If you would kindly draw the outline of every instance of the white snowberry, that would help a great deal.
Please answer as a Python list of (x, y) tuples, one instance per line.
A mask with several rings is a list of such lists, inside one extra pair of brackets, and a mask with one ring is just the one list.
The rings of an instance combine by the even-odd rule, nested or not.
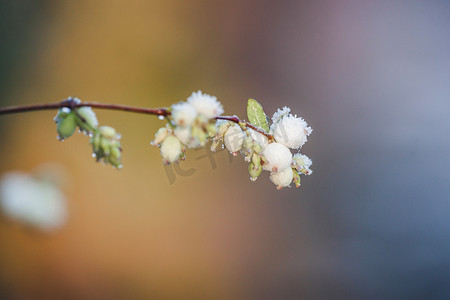
[(273, 134), (276, 141), (292, 149), (297, 149), (301, 147), (307, 140), (307, 136), (313, 131), (302, 118), (293, 115), (289, 115), (284, 117), (277, 123), (273, 125)]
[(160, 148), (162, 158), (164, 163), (169, 164), (167, 163), (172, 163), (178, 160), (182, 152), (181, 149), (181, 144), (179, 140), (179, 139), (172, 135), (169, 135), (163, 142), (161, 145), (161, 150)]
[(289, 149), (285, 146), (279, 143), (272, 143), (267, 145), (262, 153), (265, 159), (264, 166), (263, 164), (263, 169), (273, 172), (277, 172), (289, 167), (291, 163), (292, 159), (292, 154)]
[(280, 188), (286, 187), (290, 185), (293, 179), (293, 172), (292, 168), (288, 167), (278, 172), (272, 172), (270, 175), (270, 179), (277, 187), (277, 189), (282, 189)]
[(42, 230), (49, 231), (57, 229), (63, 226), (67, 218), (67, 202), (65, 197), (56, 184), (50, 181), (44, 179), (40, 179), (24, 173), (14, 172), (4, 174), (0, 181), (0, 208), (5, 215), (11, 218)]
[(172, 110), (171, 114), (175, 124), (177, 125), (184, 126), (188, 126), (192, 124), (195, 119), (197, 115), (197, 112), (195, 108), (190, 104), (186, 102), (180, 102), (180, 103), (172, 105)]
[(203, 115), (209, 119), (215, 118), (216, 117), (223, 113), (223, 109), (222, 104), (218, 101), (216, 97), (207, 94), (203, 94), (200, 90), (196, 92), (193, 92), (191, 96), (187, 98), (187, 102), (193, 106), (199, 114)]
[(241, 150), (244, 140), (245, 135), (239, 125), (235, 124), (231, 126), (230, 126), (226, 132), (224, 136), (224, 143), (228, 151), (235, 153)]

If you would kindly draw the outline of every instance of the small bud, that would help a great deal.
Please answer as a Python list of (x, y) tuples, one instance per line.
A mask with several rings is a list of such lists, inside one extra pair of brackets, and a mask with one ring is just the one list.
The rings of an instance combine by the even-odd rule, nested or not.
[(83, 107), (76, 109), (76, 113), (79, 118), (78, 119), (78, 125), (80, 129), (86, 132), (91, 132), (98, 127), (98, 121), (95, 113), (94, 112), (91, 107)]
[(216, 134), (216, 138), (223, 138), (224, 135), (228, 129), (231, 125), (231, 123), (227, 121), (223, 120), (218, 120), (216, 123), (216, 127), (218, 127), (218, 132)]
[(114, 128), (107, 126), (103, 126), (96, 130), (91, 138), (90, 142), (93, 148), (93, 157), (95, 157), (97, 161), (103, 160), (104, 163), (108, 163), (112, 165), (117, 168), (121, 168), (121, 148), (119, 140), (121, 136), (116, 132)]
[(206, 142), (207, 138), (206, 134), (203, 130), (203, 129), (197, 126), (193, 126), (192, 129), (192, 135), (194, 139), (198, 142), (199, 146), (204, 146)]
[(169, 134), (170, 132), (168, 128), (166, 127), (162, 127), (156, 132), (155, 137), (153, 141), (151, 141), (151, 145), (155, 146), (159, 146), (162, 142)]
[(252, 163), (256, 166), (261, 166), (261, 159), (259, 155), (255, 153), (253, 153), (252, 158)]
[(209, 137), (212, 137), (216, 135), (214, 134), (216, 134), (218, 130), (215, 124), (214, 123), (210, 123), (206, 126), (206, 130), (207, 132)]
[(211, 144), (211, 151), (215, 152), (216, 151), (218, 147), (221, 143), (219, 140), (214, 139)]
[(249, 172), (251, 181), (256, 181), (258, 177), (261, 173), (262, 169), (261, 165), (257, 166), (252, 163), (250, 163), (249, 168)]
[(254, 143), (253, 146), (253, 148), (254, 152), (259, 153), (261, 153), (263, 151), (263, 147), (258, 143)]
[(253, 146), (254, 146), (254, 142), (252, 138), (250, 137), (246, 137), (244, 141), (244, 148), (250, 150), (252, 150)]
[(291, 170), (293, 171), (293, 181), (297, 188), (300, 187), (301, 183), (301, 180), (299, 175), (296, 169)]
[(178, 160), (182, 152), (181, 149), (181, 144), (179, 140), (179, 139), (172, 135), (169, 135), (163, 142), (161, 145), (161, 155), (163, 159), (163, 162), (166, 164), (172, 163)]
[(110, 143), (109, 139), (105, 138), (102, 138), (100, 142), (100, 148), (101, 148), (103, 152), (105, 157), (109, 156), (110, 154)]
[(111, 157), (116, 158), (114, 159), (120, 158), (121, 154), (121, 150), (119, 146), (118, 148), (118, 145), (114, 144), (112, 145), (111, 146)]
[(99, 129), (102, 136), (106, 138), (112, 139), (112, 138), (116, 137), (116, 133), (115, 129), (109, 126), (101, 126)]
[(226, 147), (229, 152), (235, 153), (241, 150), (244, 140), (245, 135), (244, 133), (239, 126), (239, 125), (234, 124), (236, 125), (231, 126), (226, 132), (224, 138), (224, 142)]
[(57, 123), (67, 116), (67, 115), (71, 113), (71, 110), (67, 107), (63, 107), (59, 109), (56, 116), (54, 118), (55, 123)]
[(71, 111), (68, 112), (68, 114), (66, 110), (59, 109), (57, 116), (55, 118), (55, 122), (57, 123), (57, 127), (58, 139), (62, 141), (63, 140), (71, 136), (72, 136), (76, 129), (77, 125), (76, 118), (75, 114)]
[(99, 151), (100, 147), (101, 135), (99, 134), (95, 134), (91, 139), (91, 141), (90, 141), (93, 147), (93, 150), (94, 154)]

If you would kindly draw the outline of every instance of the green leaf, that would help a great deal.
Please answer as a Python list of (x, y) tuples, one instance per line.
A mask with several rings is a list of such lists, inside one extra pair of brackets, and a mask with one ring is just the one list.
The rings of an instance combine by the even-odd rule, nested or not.
[(257, 127), (262, 129), (267, 132), (269, 132), (269, 126), (268, 119), (260, 103), (255, 100), (250, 98), (249, 100), (248, 98), (247, 113), (248, 119), (251, 124)]

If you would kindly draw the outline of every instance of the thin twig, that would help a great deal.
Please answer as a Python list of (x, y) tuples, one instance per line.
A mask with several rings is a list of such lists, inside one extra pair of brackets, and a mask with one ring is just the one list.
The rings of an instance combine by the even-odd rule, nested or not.
[(170, 114), (166, 108), (153, 109), (147, 108), (134, 107), (123, 105), (108, 104), (92, 102), (79, 102), (72, 98), (67, 98), (67, 99), (57, 103), (43, 104), (28, 105), (20, 106), (13, 106), (4, 108), (0, 108), (0, 115), (5, 114), (27, 112), (32, 111), (57, 109), (67, 107), (72, 109), (82, 107), (90, 107), (102, 109), (116, 110), (148, 114), (162, 116), (166, 116)]
[(273, 139), (273, 136), (259, 128), (251, 124), (246, 121), (242, 121), (236, 116), (219, 116), (215, 118), (218, 120), (226, 120), (234, 122), (238, 124), (241, 123), (245, 123), (246, 127), (248, 127), (261, 134), (265, 136), (270, 140)]
[[(52, 110), (66, 107), (72, 109), (83, 107), (89, 107), (101, 109), (116, 110), (123, 111), (146, 114), (161, 116), (165, 117), (171, 114), (167, 108), (161, 108), (153, 109), (149, 108), (133, 107), (125, 105), (106, 104), (94, 102), (80, 102), (74, 98), (68, 98), (60, 102), (45, 104), (37, 104), (31, 105), (15, 106), (0, 108), (0, 115), (26, 112), (44, 110)], [(245, 121), (240, 120), (237, 116), (218, 116), (216, 119), (231, 121), (237, 123), (245, 123), (247, 127), (266, 136), (269, 140), (273, 139), (273, 136)]]

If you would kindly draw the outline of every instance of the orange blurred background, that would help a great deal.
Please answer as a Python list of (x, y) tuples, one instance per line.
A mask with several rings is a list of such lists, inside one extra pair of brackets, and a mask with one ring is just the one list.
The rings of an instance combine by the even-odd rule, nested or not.
[[(250, 182), (246, 164), (240, 156), (231, 159), (224, 150), (208, 158), (204, 150), (190, 150), (180, 168), (195, 171), (189, 177), (163, 167), (158, 149), (148, 144), (163, 122), (156, 117), (115, 111), (95, 110), (101, 125), (111, 125), (122, 134), (124, 168), (119, 171), (94, 161), (87, 137), (77, 134), (62, 143), (57, 141), (53, 110), (0, 116), (1, 174), (15, 170), (31, 172), (43, 164), (52, 163), (65, 171), (63, 189), (69, 201), (69, 222), (53, 234), (36, 232), (4, 218), (0, 219), (0, 290), (2, 299), (360, 299), (375, 295), (383, 299), (398, 299), (431, 289), (438, 297), (450, 291), (441, 283), (450, 270), (433, 268), (438, 265), (450, 266), (437, 249), (450, 249), (450, 244), (437, 238), (450, 232), (444, 213), (448, 212), (446, 176), (437, 161), (450, 146), (443, 140), (435, 154), (421, 141), (442, 111), (448, 109), (449, 49), (449, 2), (391, 1), (137, 1), (39, 1), (21, 0), (1, 3), (0, 102), (1, 106), (53, 102), (75, 95), (82, 100), (147, 107), (164, 107), (184, 99), (198, 89), (218, 97), (228, 115), (244, 117), (249, 96), (260, 101), (269, 115), (286, 104), (315, 130), (301, 151), (313, 159), (313, 175), (302, 179), (302, 188), (277, 191), (265, 173), (254, 183)], [(426, 163), (434, 178), (422, 183), (410, 167), (431, 157), (436, 159)], [(428, 109), (423, 101), (432, 98), (438, 109)], [(428, 183), (432, 192), (425, 194), (417, 186)], [(430, 274), (425, 284), (420, 278), (415, 272)], [(421, 117), (432, 123), (415, 125)], [(417, 152), (408, 152), (420, 140)]]

